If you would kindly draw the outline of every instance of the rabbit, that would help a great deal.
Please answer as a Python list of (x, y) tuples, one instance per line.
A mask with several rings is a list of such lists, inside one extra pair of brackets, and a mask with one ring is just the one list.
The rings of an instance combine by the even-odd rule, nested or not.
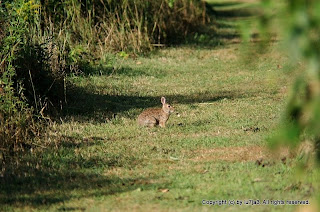
[(150, 108), (145, 110), (139, 115), (137, 120), (139, 125), (142, 126), (153, 127), (157, 125), (164, 128), (167, 121), (169, 118), (170, 114), (174, 112), (174, 107), (166, 103), (166, 101), (165, 97), (161, 97), (162, 108)]

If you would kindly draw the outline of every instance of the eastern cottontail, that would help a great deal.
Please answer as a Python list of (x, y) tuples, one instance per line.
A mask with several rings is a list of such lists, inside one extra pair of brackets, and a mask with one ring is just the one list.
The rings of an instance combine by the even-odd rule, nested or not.
[(174, 108), (170, 105), (166, 103), (166, 101), (165, 97), (161, 97), (162, 108), (150, 108), (145, 110), (139, 115), (137, 120), (139, 125), (144, 126), (153, 127), (157, 125), (158, 125), (161, 127), (165, 127), (165, 125), (170, 115), (174, 110)]

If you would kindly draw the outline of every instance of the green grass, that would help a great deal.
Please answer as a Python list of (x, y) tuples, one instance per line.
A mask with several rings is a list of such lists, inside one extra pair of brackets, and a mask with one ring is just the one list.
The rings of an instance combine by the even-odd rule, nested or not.
[[(288, 160), (284, 165), (279, 159), (263, 167), (256, 164), (257, 157), (253, 155), (244, 158), (234, 149), (246, 148), (248, 154), (256, 148), (268, 146), (267, 140), (277, 128), (281, 117), (295, 72), (287, 73), (284, 67), (289, 67), (287, 57), (274, 45), (262, 54), (251, 53), (251, 60), (247, 61), (247, 52), (254, 48), (254, 42), (245, 47), (237, 43), (211, 48), (200, 48), (187, 46), (163, 49), (147, 57), (139, 57), (135, 59), (115, 59), (114, 64), (117, 68), (113, 71), (103, 66), (98, 67), (97, 74), (70, 76), (69, 80), (75, 85), (66, 91), (70, 97), (69, 106), (61, 120), (52, 124), (46, 135), (39, 140), (38, 146), (30, 156), (26, 155), (25, 164), (20, 164), (19, 169), (12, 171), (12, 175), (1, 178), (0, 205), (1, 210), (10, 211), (105, 211), (113, 210), (148, 211), (204, 211), (214, 210), (245, 211), (294, 211), (297, 207), (285, 205), (233, 206), (228, 205), (216, 206), (201, 205), (202, 200), (246, 200), (250, 199), (269, 200), (312, 200), (319, 190), (319, 172), (313, 169), (307, 169), (305, 176), (297, 176), (295, 167), (299, 161), (293, 158)], [(147, 107), (161, 107), (160, 96), (165, 96), (168, 102), (175, 106), (179, 116), (172, 114), (166, 128), (141, 128), (137, 126), (136, 119), (140, 112)], [(268, 162), (272, 158), (265, 158)], [(303, 67), (294, 67), (298, 70)]]

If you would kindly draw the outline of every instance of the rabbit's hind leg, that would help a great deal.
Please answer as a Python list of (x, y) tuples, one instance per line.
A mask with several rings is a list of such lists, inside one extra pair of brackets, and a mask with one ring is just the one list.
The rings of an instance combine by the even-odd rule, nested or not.
[(146, 122), (146, 126), (150, 127), (154, 127), (159, 124), (159, 122), (156, 118), (152, 117), (150, 117)]
[(155, 118), (154, 117), (140, 118), (139, 116), (138, 120), (138, 124), (143, 127), (153, 127), (159, 124), (159, 121)]

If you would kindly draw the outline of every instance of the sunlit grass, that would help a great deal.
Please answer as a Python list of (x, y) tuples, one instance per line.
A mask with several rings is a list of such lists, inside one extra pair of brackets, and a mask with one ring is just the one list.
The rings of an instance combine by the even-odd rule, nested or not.
[[(36, 185), (29, 194), (19, 191), (12, 197), (3, 198), (33, 208), (52, 210), (73, 208), (77, 209), (107, 210), (111, 209), (124, 210), (130, 208), (137, 210), (166, 210), (170, 208), (183, 208), (189, 210), (207, 210), (209, 206), (202, 206), (201, 199), (309, 199), (316, 186), (314, 178), (317, 174), (311, 170), (306, 179), (298, 181), (294, 178), (294, 160), (283, 165), (280, 160), (264, 167), (255, 164), (257, 157), (238, 155), (234, 148), (263, 148), (267, 145), (266, 139), (276, 128), (285, 105), (285, 101), (290, 80), (276, 64), (286, 64), (286, 57), (275, 57), (271, 51), (260, 57), (253, 63), (247, 65), (242, 62), (237, 44), (216, 50), (178, 49), (174, 48), (161, 51), (150, 58), (127, 59), (123, 64), (123, 68), (129, 71), (143, 70), (145, 74), (129, 75), (115, 72), (111, 75), (99, 75), (71, 77), (71, 81), (87, 93), (79, 93), (81, 101), (69, 102), (76, 110), (71, 109), (70, 114), (64, 118), (62, 123), (53, 124), (48, 134), (48, 145), (54, 149), (44, 151), (40, 165), (48, 171), (41, 170), (45, 183), (49, 185), (48, 189), (40, 182), (36, 183), (37, 178), (31, 179), (31, 183)], [(169, 119), (167, 128), (138, 128), (135, 117), (146, 107), (160, 107), (160, 96), (166, 96), (168, 101), (174, 105), (179, 115), (173, 114)], [(221, 209), (252, 210), (252, 206), (221, 206)], [(272, 209), (291, 211), (294, 207), (278, 206)], [(225, 155), (215, 151), (215, 148), (226, 148)], [(275, 206), (256, 206), (259, 211)], [(46, 180), (46, 174), (52, 175)]]
[[(77, 87), (66, 91), (71, 98), (65, 116), (51, 125), (46, 137), (38, 143), (45, 148), (33, 153), (39, 156), (39, 160), (30, 159), (30, 169), (21, 171), (26, 176), (12, 176), (12, 183), (1, 185), (0, 197), (1, 209), (28, 211), (34, 210), (45, 211), (69, 210), (90, 211), (128, 210), (133, 211), (198, 211), (219, 210), (242, 211), (294, 211), (296, 207), (287, 205), (233, 206), (214, 206), (202, 205), (202, 200), (246, 200), (250, 199), (269, 200), (310, 200), (319, 190), (319, 172), (308, 168), (304, 177), (298, 178), (295, 167), (299, 159), (287, 157), (285, 163), (279, 159), (274, 160), (261, 152), (268, 144), (267, 140), (277, 128), (282, 113), (285, 107), (291, 80), (295, 77), (286, 73), (285, 68), (288, 64), (288, 58), (279, 51), (276, 44), (262, 54), (252, 53), (249, 61), (245, 60), (249, 55), (242, 49), (253, 50), (254, 42), (245, 47), (238, 43), (210, 49), (192, 47), (166, 48), (148, 57), (121, 59), (116, 61), (118, 68), (112, 72), (105, 73), (103, 69), (96, 74), (88, 75), (70, 76), (69, 80)], [(161, 107), (160, 96), (165, 96), (168, 102), (174, 105), (178, 114), (171, 115), (166, 128), (139, 128), (136, 122), (136, 118), (142, 110), (148, 107)], [(264, 156), (264, 161), (260, 164), (256, 162), (260, 155)]]

